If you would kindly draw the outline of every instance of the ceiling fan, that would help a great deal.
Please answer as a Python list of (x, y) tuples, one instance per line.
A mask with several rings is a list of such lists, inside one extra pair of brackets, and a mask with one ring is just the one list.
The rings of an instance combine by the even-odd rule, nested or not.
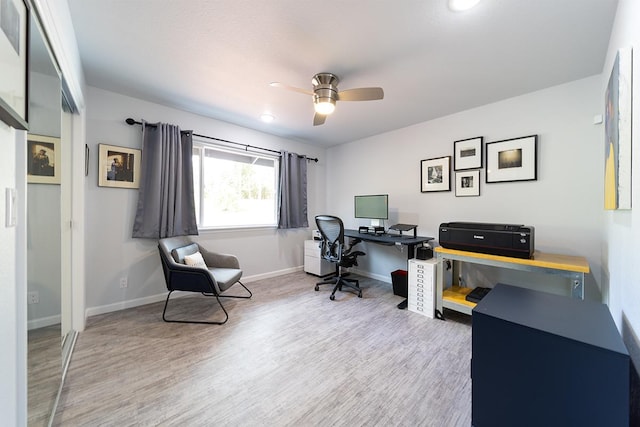
[(384, 95), (383, 89), (379, 87), (356, 88), (339, 91), (337, 87), (339, 82), (338, 77), (331, 73), (317, 73), (312, 79), (313, 90), (311, 91), (291, 86), (278, 82), (272, 82), (269, 86), (282, 88), (293, 91), (313, 96), (313, 100), (315, 112), (313, 122), (314, 126), (321, 125), (325, 122), (327, 115), (331, 114), (335, 109), (336, 101), (357, 101), (378, 100), (383, 99)]

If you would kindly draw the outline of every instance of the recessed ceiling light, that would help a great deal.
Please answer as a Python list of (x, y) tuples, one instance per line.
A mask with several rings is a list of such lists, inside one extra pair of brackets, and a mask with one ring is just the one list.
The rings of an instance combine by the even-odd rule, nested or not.
[(269, 123), (275, 120), (275, 116), (274, 116), (271, 114), (267, 113), (263, 113), (260, 117), (263, 122), (268, 123)]
[(448, 0), (448, 3), (450, 10), (455, 11), (464, 11), (472, 8), (478, 4), (480, 0)]

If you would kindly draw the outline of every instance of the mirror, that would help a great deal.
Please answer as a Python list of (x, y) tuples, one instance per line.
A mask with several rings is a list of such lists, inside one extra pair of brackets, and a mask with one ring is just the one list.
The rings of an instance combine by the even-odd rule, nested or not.
[(62, 214), (61, 189), (64, 182), (60, 182), (62, 145), (61, 137), (62, 103), (60, 74), (51, 54), (40, 26), (35, 18), (35, 14), (31, 14), (29, 62), (29, 125), (27, 149), (28, 166), (27, 189), (27, 280), (28, 358), (27, 362), (28, 378), (28, 426), (49, 426), (62, 379), (62, 356), (61, 352), (63, 332), (61, 328), (62, 314), (61, 307), (63, 259), (62, 252)]

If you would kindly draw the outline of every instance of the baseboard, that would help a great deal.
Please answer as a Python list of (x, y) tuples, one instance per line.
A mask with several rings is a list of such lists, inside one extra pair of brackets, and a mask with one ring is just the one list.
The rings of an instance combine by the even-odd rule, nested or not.
[(373, 279), (383, 282), (391, 284), (392, 283), (390, 275), (381, 275), (372, 273), (367, 271), (361, 270), (355, 268), (351, 268), (349, 271), (355, 274)]
[[(87, 308), (85, 312), (85, 319), (93, 316), (122, 310), (158, 302), (161, 301), (165, 301), (167, 297), (167, 292), (162, 292), (164, 293), (155, 295), (99, 306)], [(246, 284), (260, 280), (275, 277), (300, 271), (304, 268), (300, 266), (267, 273), (243, 277), (242, 282)], [(192, 293), (188, 292), (177, 292), (171, 296), (173, 298), (177, 298), (186, 296)]]
[(51, 316), (37, 319), (29, 320), (27, 323), (27, 329), (30, 330), (38, 329), (44, 327), (55, 325), (61, 323), (61, 315)]
[(151, 296), (104, 305), (95, 307), (86, 308), (86, 318), (93, 316), (127, 309), (166, 300), (166, 292), (164, 293)]
[(297, 266), (299, 267), (294, 267), (261, 274), (249, 276), (243, 276), (242, 281), (244, 283), (249, 283), (264, 279), (276, 277), (296, 272), (303, 271), (303, 266)]

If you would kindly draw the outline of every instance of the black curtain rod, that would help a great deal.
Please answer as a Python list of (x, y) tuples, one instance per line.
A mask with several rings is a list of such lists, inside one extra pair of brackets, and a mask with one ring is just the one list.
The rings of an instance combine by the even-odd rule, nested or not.
[[(275, 153), (280, 154), (280, 152), (275, 150), (244, 144), (222, 139), (204, 135), (193, 133), (193, 135), (199, 137), (218, 141), (222, 142), (241, 146), (245, 147), (245, 151), (249, 148), (261, 150)], [(131, 118), (128, 118), (124, 121), (129, 125), (142, 125), (142, 122), (137, 121)], [(317, 163), (319, 158), (312, 158), (298, 155), (301, 157), (305, 157), (309, 160), (313, 160)], [(154, 124), (148, 123), (147, 126), (157, 126)]]

